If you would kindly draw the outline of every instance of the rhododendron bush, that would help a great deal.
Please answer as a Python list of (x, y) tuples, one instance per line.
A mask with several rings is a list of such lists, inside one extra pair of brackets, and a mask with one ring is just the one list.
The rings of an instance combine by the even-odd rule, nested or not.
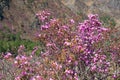
[[(36, 52), (38, 48), (36, 46), (35, 48), (30, 54), (26, 54), (24, 45), (21, 45), (18, 50), (18, 55), (14, 58), (11, 53), (7, 53), (6, 55), (3, 55), (3, 59), (2, 59), (0, 64), (3, 65), (0, 67), (5, 67), (4, 69), (8, 72), (1, 71), (1, 79), (5, 79), (6, 76), (8, 76), (7, 73), (9, 74), (9, 77), (14, 80), (98, 80), (115, 79), (119, 79), (120, 72), (118, 67), (120, 62), (120, 58), (116, 58), (115, 51), (111, 49), (113, 51), (109, 52), (105, 51), (105, 49), (101, 46), (104, 45), (105, 38), (104, 35), (108, 33), (110, 29), (104, 28), (100, 22), (99, 23), (99, 18), (97, 14), (94, 15), (92, 14), (88, 16), (88, 20), (84, 20), (84, 22), (82, 23), (77, 23), (72, 19), (67, 19), (66, 21), (59, 19), (53, 17), (50, 12), (46, 11), (41, 11), (36, 14), (36, 15), (39, 20), (40, 24), (41, 24), (36, 36), (36, 39), (40, 41), (44, 44), (44, 50), (39, 53), (41, 54), (36, 56), (35, 52)], [(7, 66), (11, 66), (11, 69), (8, 69)], [(115, 68), (112, 67), (115, 65)]]

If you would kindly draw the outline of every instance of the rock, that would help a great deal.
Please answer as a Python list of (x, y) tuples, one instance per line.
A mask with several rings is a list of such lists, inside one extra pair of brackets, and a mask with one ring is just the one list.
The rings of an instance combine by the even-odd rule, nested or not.
[(107, 15), (114, 19), (116, 19), (114, 20), (118, 23), (116, 24), (120, 24), (120, 0), (62, 0), (62, 3), (69, 8), (74, 12), (78, 12), (81, 11), (82, 13), (88, 15), (86, 14), (96, 13), (94, 14), (99, 14), (100, 16)]

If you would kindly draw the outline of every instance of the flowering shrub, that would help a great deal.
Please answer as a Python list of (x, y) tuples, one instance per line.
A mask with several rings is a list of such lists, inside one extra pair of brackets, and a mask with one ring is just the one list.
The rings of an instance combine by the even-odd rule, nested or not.
[[(4, 63), (8, 63), (10, 60), (12, 63), (10, 64), (14, 65), (14, 69), (12, 69), (12, 72), (8, 70), (11, 74), (13, 79), (16, 80), (105, 80), (110, 78), (111, 77), (115, 78), (115, 79), (119, 78), (119, 73), (120, 75), (119, 69), (114, 70), (118, 72), (112, 73), (113, 69), (111, 69), (112, 64), (116, 61), (116, 56), (113, 54), (117, 54), (116, 53), (110, 52), (108, 57), (108, 55), (105, 51), (99, 44), (102, 45), (102, 41), (106, 40), (105, 39), (103, 35), (109, 31), (109, 29), (104, 28), (100, 22), (99, 21), (98, 15), (90, 15), (88, 16), (88, 20), (86, 20), (82, 23), (77, 24), (73, 19), (69, 19), (64, 22), (59, 19), (53, 18), (50, 14), (50, 12), (44, 11), (40, 11), (40, 12), (36, 14), (41, 23), (40, 29), (37, 33), (37, 39), (44, 43), (45, 48), (43, 52), (38, 56), (35, 55), (35, 53), (38, 49), (39, 48), (35, 47), (31, 54), (26, 54), (24, 49), (26, 48), (22, 45), (20, 46), (18, 50), (18, 55), (14, 58), (11, 57), (13, 56), (9, 53), (5, 55), (3, 60), (1, 61)], [(5, 75), (6, 73), (2, 74), (0, 75)], [(119, 64), (118, 62), (114, 64)], [(4, 62), (7, 60), (8, 62)], [(3, 78), (4, 80), (4, 77), (0, 77)]]
[[(66, 21), (68, 23), (61, 23), (60, 20), (56, 19), (48, 19), (46, 23), (50, 25), (43, 24), (43, 26), (48, 26), (40, 30), (40, 34), (38, 36), (39, 40), (40, 40), (46, 44), (46, 52), (42, 55), (46, 55), (53, 58), (64, 66), (66, 72), (68, 72), (71, 76), (73, 80), (73, 76), (76, 76), (85, 79), (85, 78), (89, 79), (93, 79), (97, 78), (100, 79), (104, 79), (106, 78), (111, 74), (109, 73), (110, 69), (110, 59), (106, 59), (111, 56), (107, 56), (106, 53), (103, 48), (99, 47), (96, 47), (95, 45), (100, 43), (104, 39), (103, 35), (110, 30), (104, 28), (100, 22), (99, 21), (98, 15), (88, 15), (89, 19), (84, 21), (83, 23), (78, 23), (80, 24), (76, 26), (76, 24), (74, 20), (73, 19)], [(93, 75), (88, 75), (91, 73), (93, 73)], [(70, 78), (67, 73), (68, 78), (69, 77)], [(110, 51), (109, 55), (111, 53)], [(113, 57), (112, 54), (111, 57)], [(66, 71), (66, 68), (68, 70)], [(56, 56), (57, 54), (57, 58)], [(54, 57), (55, 55), (55, 58)]]

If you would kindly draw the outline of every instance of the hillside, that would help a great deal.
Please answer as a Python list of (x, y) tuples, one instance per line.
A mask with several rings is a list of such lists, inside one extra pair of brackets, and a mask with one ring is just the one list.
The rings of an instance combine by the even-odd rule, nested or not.
[(120, 80), (120, 14), (120, 0), (0, 0), (0, 80)]
[[(3, 14), (4, 18), (1, 22), (0, 20), (0, 25), (4, 26), (8, 26), (14, 30), (14, 31), (19, 32), (19, 31), (23, 33), (24, 34), (23, 38), (29, 38), (29, 36), (31, 36), (33, 29), (34, 28), (36, 28), (36, 25), (37, 21), (35, 17), (36, 12), (38, 12), (40, 10), (44, 10), (46, 9), (56, 13), (54, 15), (57, 17), (62, 18), (74, 16), (75, 20), (77, 18), (80, 20), (84, 18), (85, 18), (85, 16), (92, 13), (99, 14), (100, 18), (102, 15), (104, 20), (107, 16), (108, 19), (109, 17), (115, 20), (116, 23), (115, 24), (117, 23), (118, 28), (120, 24), (120, 5), (120, 1), (118, 0), (8, 0), (9, 1), (9, 9), (6, 8), (6, 6), (3, 10), (4, 13)], [(3, 1), (7, 1), (7, 0), (3, 0)], [(31, 30), (32, 27), (32, 32)]]

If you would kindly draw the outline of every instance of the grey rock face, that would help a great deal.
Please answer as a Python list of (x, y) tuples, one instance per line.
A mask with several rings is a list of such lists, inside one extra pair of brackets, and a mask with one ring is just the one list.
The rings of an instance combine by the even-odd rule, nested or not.
[[(26, 27), (24, 28), (31, 26), (31, 23), (34, 22), (35, 17), (35, 13), (39, 11), (39, 10), (48, 9), (49, 9), (56, 13), (55, 16), (61, 16), (59, 17), (63, 16), (62, 17), (66, 16), (70, 17), (77, 14), (81, 13), (85, 15), (87, 15), (91, 13), (99, 14), (101, 17), (103, 13), (104, 15), (104, 13), (109, 15), (115, 19), (116, 19), (119, 24), (120, 22), (120, 0), (32, 0), (35, 2), (29, 3), (27, 2), (30, 0), (10, 0), (12, 1), (10, 5), (10, 10), (6, 10), (4, 11), (4, 15), (1, 15), (2, 11), (1, 9), (0, 14), (2, 19), (3, 16), (5, 16), (5, 20), (2, 21), (2, 24), (11, 23), (11, 25), (16, 26), (16, 28), (21, 28), (21, 25), (23, 25)], [(27, 30), (26, 28), (25, 30)]]
[[(70, 7), (67, 6), (69, 5), (64, 5), (66, 6), (75, 12), (74, 10), (77, 9), (76, 12), (79, 12), (80, 11), (85, 14), (95, 13), (101, 15), (102, 17), (102, 14), (106, 14), (112, 17), (116, 20), (117, 20), (118, 23), (120, 23), (120, 0), (73, 0), (71, 1), (74, 1), (74, 4), (72, 4), (72, 8)], [(70, 6), (70, 2), (71, 0), (66, 0), (65, 3), (68, 3), (68, 1)]]
[(120, 11), (120, 0), (110, 0), (108, 3), (108, 7), (112, 9), (115, 9)]

